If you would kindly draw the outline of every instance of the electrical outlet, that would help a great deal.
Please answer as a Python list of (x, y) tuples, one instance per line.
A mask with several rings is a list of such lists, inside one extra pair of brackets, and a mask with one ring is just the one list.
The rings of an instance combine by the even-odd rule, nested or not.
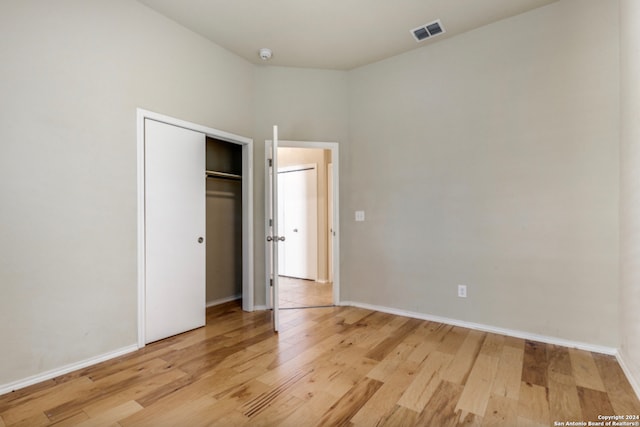
[(355, 211), (355, 221), (356, 221), (360, 222), (365, 220), (365, 212), (363, 211)]
[(462, 298), (466, 298), (467, 296), (467, 286), (465, 285), (458, 285), (458, 297)]

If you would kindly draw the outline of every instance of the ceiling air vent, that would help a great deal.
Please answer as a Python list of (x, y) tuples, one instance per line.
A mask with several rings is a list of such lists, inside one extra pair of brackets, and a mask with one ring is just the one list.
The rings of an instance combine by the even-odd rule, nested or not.
[(411, 30), (411, 33), (418, 43), (419, 42), (431, 37), (444, 33), (445, 31), (441, 24), (440, 20), (436, 20), (436, 21), (429, 23)]

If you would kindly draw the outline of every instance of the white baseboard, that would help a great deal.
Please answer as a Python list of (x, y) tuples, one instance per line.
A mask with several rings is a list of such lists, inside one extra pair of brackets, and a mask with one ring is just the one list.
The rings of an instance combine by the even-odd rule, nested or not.
[(568, 340), (560, 338), (534, 334), (522, 331), (508, 329), (443, 317), (380, 306), (363, 303), (348, 301), (343, 301), (338, 305), (352, 306), (407, 317), (415, 318), (425, 320), (487, 332), (556, 345), (584, 350), (592, 352), (610, 355), (615, 355), (618, 353), (616, 348), (596, 345)]
[(254, 306), (254, 311), (264, 311), (270, 309), (265, 305), (258, 305)]
[(81, 369), (130, 353), (139, 349), (137, 345), (132, 345), (107, 353), (55, 369), (34, 375), (30, 377), (6, 384), (0, 384), (0, 395), (4, 394), (38, 383)]
[(209, 301), (206, 304), (206, 308), (210, 307), (215, 306), (226, 303), (232, 301), (238, 300), (242, 298), (242, 294), (240, 294), (229, 297), (227, 297), (215, 300)]
[(625, 356), (619, 351), (615, 354), (618, 362), (626, 376), (631, 386), (635, 392), (639, 400), (640, 398), (640, 373), (633, 371), (630, 366), (626, 361)]

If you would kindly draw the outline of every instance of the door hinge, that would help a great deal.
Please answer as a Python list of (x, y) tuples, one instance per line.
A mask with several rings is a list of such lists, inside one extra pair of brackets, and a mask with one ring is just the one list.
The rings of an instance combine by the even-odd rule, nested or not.
[(273, 220), (271, 219), (269, 219), (269, 225), (270, 227), (273, 226)]
[(270, 286), (273, 287), (273, 279), (270, 279)]
[(272, 159), (268, 159), (268, 166), (271, 167), (272, 167), (273, 162)]

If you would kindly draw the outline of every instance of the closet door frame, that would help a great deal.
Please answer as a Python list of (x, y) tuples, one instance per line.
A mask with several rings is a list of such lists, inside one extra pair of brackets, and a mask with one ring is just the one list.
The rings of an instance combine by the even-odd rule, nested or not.
[(254, 311), (254, 272), (253, 255), (254, 251), (253, 232), (253, 139), (233, 134), (138, 108), (137, 113), (137, 191), (138, 195), (137, 206), (137, 236), (138, 248), (137, 252), (138, 262), (137, 268), (138, 278), (137, 282), (138, 308), (138, 348), (145, 347), (145, 336), (146, 278), (145, 274), (146, 258), (146, 251), (145, 228), (146, 223), (145, 208), (145, 136), (144, 127), (145, 119), (149, 119), (202, 133), (210, 137), (237, 144), (242, 146), (242, 196), (243, 266), (242, 280), (243, 302), (243, 311)]

